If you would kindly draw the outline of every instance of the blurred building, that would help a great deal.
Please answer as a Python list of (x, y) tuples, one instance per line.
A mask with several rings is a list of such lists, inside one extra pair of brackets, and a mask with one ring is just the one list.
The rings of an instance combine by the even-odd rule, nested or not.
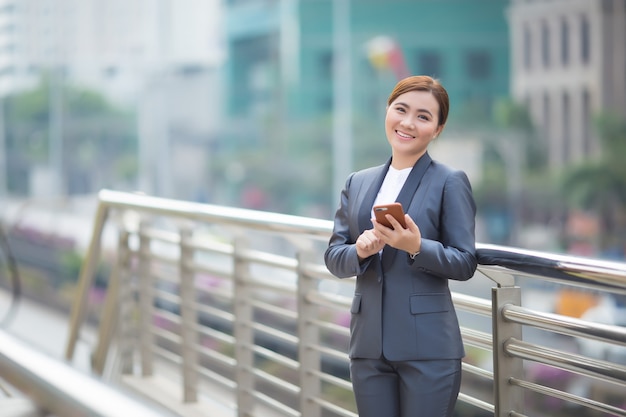
[[(295, 119), (332, 113), (338, 89), (333, 90), (333, 82), (351, 84), (349, 101), (356, 119), (363, 120), (381, 116), (387, 96), (400, 74), (426, 74), (438, 77), (447, 88), (453, 104), (451, 111), (455, 114), (468, 108), (489, 114), (493, 100), (509, 94), (508, 30), (504, 14), (506, 3), (500, 0), (452, 0), (444, 2), (432, 0), (409, 1), (405, 0), (226, 0), (228, 58), (228, 85), (231, 93), (229, 110), (232, 116), (245, 116), (271, 117), (260, 113), (279, 109), (281, 116)], [(382, 44), (384, 39), (389, 46), (387, 60), (374, 57), (372, 49)], [(337, 59), (348, 58), (347, 72), (335, 78)]]
[(508, 13), (511, 41), (511, 90), (516, 99), (526, 104), (536, 125), (547, 140), (550, 165), (557, 167), (597, 155), (600, 148), (593, 124), (593, 117), (603, 112), (613, 112), (626, 117), (626, 2), (622, 0), (512, 0)]
[(54, 0), (0, 0), (0, 92), (4, 94), (30, 86), (39, 81), (42, 72), (59, 69), (68, 81), (105, 91), (109, 97), (122, 100), (134, 100), (147, 75), (166, 69), (189, 66), (214, 66), (223, 53), (219, 43), (219, 1), (195, 0)]
[[(491, 118), (492, 104), (498, 99), (509, 96), (509, 60), (508, 29), (505, 17), (506, 1), (492, 0), (225, 0), (227, 55), (225, 70), (225, 83), (228, 93), (227, 119), (230, 129), (221, 137), (229, 146), (262, 150), (271, 154), (276, 162), (256, 170), (271, 173), (281, 182), (282, 192), (295, 201), (290, 208), (276, 207), (271, 209), (293, 212), (313, 204), (327, 204), (331, 213), (337, 205), (327, 199), (330, 194), (336, 199), (349, 171), (380, 162), (388, 155), (383, 126), (387, 96), (400, 77), (409, 74), (424, 74), (436, 77), (446, 86), (452, 103), (447, 133), (466, 128), (465, 122), (486, 122)], [(248, 164), (244, 176), (252, 181), (259, 177)], [(328, 183), (328, 175), (332, 176), (332, 188)]]
[[(222, 94), (219, 69), (224, 57), (221, 32), (221, 0), (0, 0), (0, 97), (34, 87), (46, 75), (52, 78), (52, 87), (67, 84), (83, 87), (99, 92), (115, 104), (128, 108), (138, 114), (139, 157), (139, 190), (152, 194), (189, 198), (196, 194), (204, 181), (204, 167), (210, 157), (210, 143), (219, 123)], [(65, 175), (63, 164), (70, 161), (71, 150), (63, 149), (63, 120), (63, 113), (51, 104), (50, 166), (31, 167), (39, 184), (31, 184), (31, 192), (42, 190), (51, 195), (73, 191), (58, 184), (70, 182), (66, 177), (57, 184), (46, 182)], [(95, 177), (94, 173), (85, 173), (87, 186), (77, 192), (96, 191), (101, 183)], [(62, 107), (63, 97), (57, 97), (54, 102)], [(54, 157), (56, 149), (62, 155)], [(57, 88), (52, 94), (61, 94)]]

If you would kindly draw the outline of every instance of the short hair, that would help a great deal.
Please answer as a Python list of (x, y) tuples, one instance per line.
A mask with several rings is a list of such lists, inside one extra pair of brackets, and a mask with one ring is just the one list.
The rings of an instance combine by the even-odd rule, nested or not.
[(426, 91), (431, 93), (439, 104), (439, 115), (438, 126), (446, 125), (449, 109), (449, 97), (447, 91), (438, 80), (429, 76), (421, 75), (416, 76), (410, 76), (403, 79), (398, 82), (390, 94), (387, 101), (388, 106), (392, 104), (400, 95), (412, 91)]

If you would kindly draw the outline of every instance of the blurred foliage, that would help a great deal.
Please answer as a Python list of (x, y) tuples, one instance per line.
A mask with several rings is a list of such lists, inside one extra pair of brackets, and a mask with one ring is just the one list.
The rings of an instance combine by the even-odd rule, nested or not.
[(601, 249), (607, 249), (611, 247), (626, 247), (626, 165), (623, 160), (626, 150), (626, 121), (618, 115), (612, 114), (603, 114), (596, 118), (596, 127), (600, 137), (602, 148), (601, 156), (597, 160), (586, 161), (570, 166), (564, 171), (561, 186), (562, 198), (567, 202), (568, 207), (582, 209), (596, 214), (601, 221), (602, 232)]
[[(67, 85), (60, 85), (62, 121), (64, 181), (68, 184), (77, 183), (76, 178), (80, 177), (86, 185), (78, 188), (75, 192), (85, 192), (126, 181), (137, 176), (137, 141), (135, 116), (131, 113), (114, 107), (99, 93), (89, 90)], [(9, 190), (18, 194), (27, 194), (29, 185), (28, 178), (33, 167), (47, 165), (50, 152), (49, 145), (51, 141), (50, 124), (51, 91), (55, 88), (52, 77), (43, 77), (39, 85), (32, 89), (8, 96), (4, 101), (9, 178)], [(70, 184), (68, 192), (73, 192)]]
[(550, 187), (548, 182), (539, 183), (533, 180), (535, 175), (545, 176), (547, 164), (547, 151), (537, 135), (529, 114), (526, 107), (509, 99), (502, 99), (495, 103), (490, 121), (490, 135), (493, 139), (485, 141), (484, 145), (482, 182), (475, 187), (475, 196), (479, 209), (486, 211), (499, 210), (510, 210), (511, 199), (510, 190), (511, 161), (507, 161), (507, 154), (519, 152), (515, 159), (519, 165), (520, 179), (519, 190), (524, 196), (523, 200), (518, 195), (515, 204), (523, 205), (542, 200), (546, 194), (546, 187)]
[[(53, 277), (52, 278), (54, 288), (61, 288), (67, 286), (74, 287), (78, 282), (80, 275), (81, 268), (84, 262), (84, 256), (78, 252), (73, 250), (71, 251), (64, 251), (61, 255), (60, 262), (60, 273)], [(108, 279), (110, 272), (111, 266), (104, 262), (100, 262), (95, 271), (93, 286), (97, 288), (106, 288), (108, 284)]]
[[(513, 218), (521, 225), (534, 223), (549, 224), (561, 224), (569, 210), (579, 209), (595, 214), (602, 223), (601, 249), (624, 247), (626, 232), (626, 165), (622, 160), (626, 152), (626, 122), (620, 115), (604, 114), (596, 118), (596, 128), (601, 141), (601, 156), (594, 160), (586, 160), (557, 171), (549, 169), (547, 161), (547, 150), (533, 127), (528, 111), (524, 106), (508, 100), (503, 100), (495, 104), (492, 122), (495, 132), (503, 132), (495, 141), (486, 141), (483, 158), (483, 181), (475, 187), (475, 196), (480, 212), (488, 216), (497, 215)], [(515, 145), (523, 155), (520, 159), (520, 181), (518, 192), (512, 195), (511, 184), (508, 179), (511, 174), (510, 163), (506, 158), (506, 149)], [(502, 243), (518, 244), (514, 241)]]
[(509, 98), (497, 100), (494, 106), (493, 113), (493, 122), (496, 127), (508, 131), (516, 132), (516, 136), (523, 140), (524, 159), (525, 165), (523, 168), (527, 171), (542, 170), (547, 167), (547, 150), (537, 134), (528, 110), (525, 105), (515, 102)]

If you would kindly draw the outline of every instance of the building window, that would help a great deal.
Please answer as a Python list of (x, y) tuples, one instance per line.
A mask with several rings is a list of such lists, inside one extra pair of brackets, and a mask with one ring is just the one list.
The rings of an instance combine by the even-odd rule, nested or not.
[(266, 88), (270, 80), (271, 47), (272, 41), (269, 35), (237, 40), (231, 46), (232, 55), (233, 77), (238, 81), (232, 85), (230, 97), (230, 110), (233, 115), (243, 115), (247, 114), (260, 102), (266, 100), (264, 96), (267, 92)]
[(323, 51), (318, 57), (318, 74), (321, 79), (326, 81), (332, 79), (333, 71), (333, 53), (330, 51)]
[(582, 16), (581, 21), (581, 58), (583, 63), (585, 64), (589, 63), (590, 55), (590, 27), (588, 18), (586, 16)]
[(592, 151), (591, 144), (591, 131), (590, 127), (591, 117), (591, 112), (590, 95), (589, 91), (585, 89), (582, 94), (582, 111), (583, 135), (583, 149), (584, 155), (590, 155)]
[(316, 89), (317, 93), (319, 93), (318, 104), (319, 111), (332, 111), (333, 103), (332, 91), (334, 59), (332, 51), (323, 51), (318, 55), (317, 62), (317, 70), (320, 81), (320, 85), (328, 86), (328, 88), (324, 88)]
[(567, 162), (570, 160), (571, 153), (570, 136), (570, 99), (569, 94), (565, 92), (562, 96), (562, 130), (563, 134), (562, 139), (562, 150), (563, 156), (562, 161)]
[(550, 140), (550, 136), (551, 128), (550, 130), (551, 115), (550, 102), (550, 98), (547, 92), (543, 96), (543, 115), (542, 126), (545, 136)]
[(550, 64), (550, 33), (549, 28), (547, 22), (543, 22), (541, 28), (541, 40), (542, 62), (544, 68), (548, 68)]
[(528, 27), (526, 25), (523, 30), (523, 64), (525, 69), (530, 71), (531, 65), (531, 33)]
[(470, 79), (477, 80), (484, 80), (490, 78), (492, 74), (492, 64), (491, 55), (486, 51), (471, 51), (466, 54), (466, 71)]
[(563, 19), (561, 22), (561, 64), (566, 67), (569, 63), (569, 28), (567, 20)]
[(439, 78), (443, 76), (442, 65), (442, 59), (440, 54), (436, 51), (420, 51), (417, 55), (417, 64), (418, 72), (422, 74), (431, 76), (435, 78)]

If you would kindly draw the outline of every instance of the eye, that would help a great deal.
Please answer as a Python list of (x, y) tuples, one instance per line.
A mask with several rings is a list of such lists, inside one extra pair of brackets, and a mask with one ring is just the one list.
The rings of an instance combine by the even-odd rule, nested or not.
[(397, 108), (396, 106), (396, 111), (402, 113), (406, 113), (406, 111), (404, 107), (398, 106)]

